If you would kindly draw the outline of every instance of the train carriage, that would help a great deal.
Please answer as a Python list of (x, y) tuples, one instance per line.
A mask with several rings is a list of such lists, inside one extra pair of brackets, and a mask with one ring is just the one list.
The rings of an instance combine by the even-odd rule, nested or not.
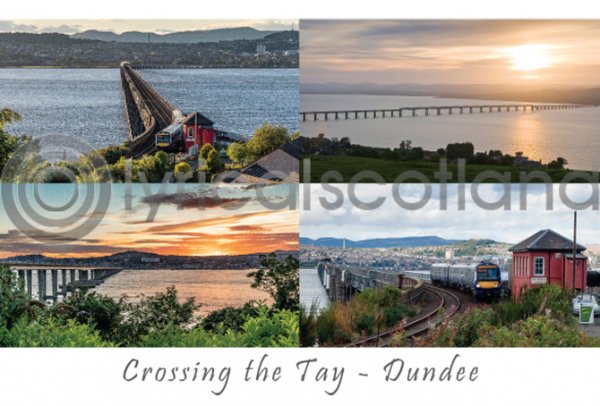
[(500, 269), (498, 265), (490, 262), (483, 262), (467, 265), (433, 264), (431, 268), (431, 281), (435, 285), (457, 288), (468, 292), (480, 299), (487, 298), (495, 298), (501, 296), (502, 286), (502, 282)]

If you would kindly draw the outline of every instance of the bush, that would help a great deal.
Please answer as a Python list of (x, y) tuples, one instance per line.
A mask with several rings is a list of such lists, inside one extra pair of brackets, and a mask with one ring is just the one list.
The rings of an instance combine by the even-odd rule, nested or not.
[(211, 151), (216, 151), (216, 150), (212, 144), (204, 144), (200, 149), (199, 154), (199, 158), (205, 160), (207, 160), (209, 155)]
[(261, 306), (257, 316), (249, 318), (245, 321), (240, 331), (236, 332), (230, 329), (220, 332), (209, 332), (198, 327), (188, 331), (180, 327), (169, 325), (165, 329), (152, 331), (142, 339), (141, 346), (146, 347), (293, 347), (299, 347), (299, 337), (298, 314), (287, 310), (275, 311), (270, 317), (267, 307)]
[(68, 321), (66, 324), (62, 324), (51, 318), (43, 321), (36, 321), (30, 322), (23, 317), (10, 329), (0, 329), (0, 346), (9, 347), (108, 347), (113, 345), (102, 340), (98, 332), (93, 330), (90, 326), (79, 324), (72, 320)]
[(180, 162), (175, 165), (174, 174), (174, 175), (178, 180), (180, 179), (184, 179), (186, 178), (185, 174), (189, 173), (192, 171), (192, 167), (186, 162)]
[(356, 323), (356, 327), (358, 331), (364, 332), (368, 335), (372, 335), (375, 330), (376, 321), (374, 316), (370, 314), (363, 314), (358, 317)]
[(218, 310), (212, 312), (201, 321), (201, 326), (208, 331), (215, 331), (218, 329), (222, 329), (236, 331), (240, 331), (244, 323), (248, 318), (257, 316), (259, 313), (259, 306), (254, 302), (248, 302), (242, 307), (228, 307)]

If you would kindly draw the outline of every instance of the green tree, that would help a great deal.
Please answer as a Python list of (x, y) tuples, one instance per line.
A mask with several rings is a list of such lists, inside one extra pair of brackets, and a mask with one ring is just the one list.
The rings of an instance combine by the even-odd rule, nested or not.
[(175, 167), (174, 172), (174, 176), (178, 179), (184, 177), (185, 174), (192, 171), (192, 167), (186, 162), (179, 162)]
[(159, 151), (155, 153), (155, 158), (158, 162), (164, 174), (167, 170), (169, 166), (169, 158), (168, 154), (164, 151)]
[(200, 149), (199, 154), (199, 158), (205, 160), (207, 160), (209, 155), (211, 151), (216, 151), (216, 150), (213, 145), (209, 144), (204, 144)]
[(220, 160), (219, 153), (214, 149), (210, 151), (206, 160), (206, 166), (207, 170), (213, 174), (217, 173), (221, 171), (223, 167), (223, 165)]
[(9, 159), (19, 146), (19, 138), (9, 134), (5, 131), (5, 126), (21, 119), (21, 116), (17, 113), (7, 108), (0, 110), (0, 175)]
[(272, 152), (291, 140), (288, 130), (282, 126), (275, 126), (265, 123), (255, 131), (254, 135), (247, 144), (250, 160), (254, 160)]
[(247, 277), (254, 278), (253, 287), (265, 291), (271, 296), (274, 301), (274, 307), (280, 309), (297, 310), (299, 306), (299, 263), (298, 258), (290, 255), (283, 261), (278, 260), (275, 254), (273, 253), (261, 258), (261, 267), (256, 271), (248, 273)]
[(227, 155), (233, 162), (238, 163), (243, 163), (247, 161), (248, 153), (246, 145), (237, 142), (229, 145), (227, 149)]

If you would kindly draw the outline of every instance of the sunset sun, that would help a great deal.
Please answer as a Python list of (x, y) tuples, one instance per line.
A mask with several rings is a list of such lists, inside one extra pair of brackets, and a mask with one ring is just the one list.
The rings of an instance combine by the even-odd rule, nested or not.
[(512, 64), (512, 69), (523, 71), (534, 71), (539, 69), (548, 67), (551, 63), (551, 59), (548, 53), (549, 46), (533, 44), (527, 44), (506, 49)]

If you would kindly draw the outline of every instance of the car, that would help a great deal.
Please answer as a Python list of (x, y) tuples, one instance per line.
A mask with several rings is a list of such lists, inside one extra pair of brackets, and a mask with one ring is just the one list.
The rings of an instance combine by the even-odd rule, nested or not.
[(573, 311), (574, 314), (579, 314), (579, 312), (582, 302), (585, 307), (585, 305), (592, 306), (595, 315), (600, 314), (600, 307), (597, 302), (597, 300), (595, 296), (591, 294), (582, 294), (584, 295), (579, 295), (572, 299)]

